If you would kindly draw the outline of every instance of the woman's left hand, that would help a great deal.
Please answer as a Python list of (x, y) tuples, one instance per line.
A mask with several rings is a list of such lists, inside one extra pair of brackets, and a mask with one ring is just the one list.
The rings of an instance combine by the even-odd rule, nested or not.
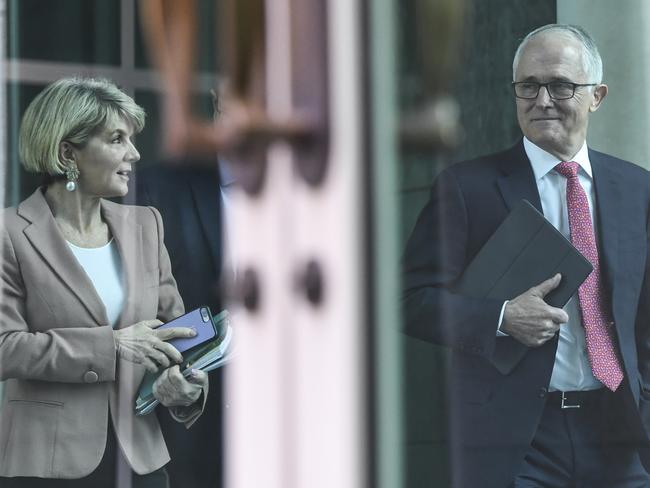
[(190, 376), (186, 379), (181, 373), (178, 364), (164, 370), (160, 377), (156, 380), (153, 386), (153, 393), (155, 398), (159, 400), (161, 404), (167, 407), (182, 406), (189, 406), (198, 400), (203, 390), (208, 385), (208, 377), (206, 373), (200, 370), (193, 370)]

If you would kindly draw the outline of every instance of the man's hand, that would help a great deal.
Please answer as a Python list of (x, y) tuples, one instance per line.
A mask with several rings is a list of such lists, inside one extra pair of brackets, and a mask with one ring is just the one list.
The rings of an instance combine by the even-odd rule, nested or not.
[(561, 324), (568, 322), (568, 316), (564, 310), (550, 306), (544, 301), (544, 297), (559, 285), (561, 278), (561, 274), (557, 274), (551, 278), (530, 289), (507, 303), (502, 324), (500, 330), (527, 346), (532, 347), (539, 347), (555, 336)]

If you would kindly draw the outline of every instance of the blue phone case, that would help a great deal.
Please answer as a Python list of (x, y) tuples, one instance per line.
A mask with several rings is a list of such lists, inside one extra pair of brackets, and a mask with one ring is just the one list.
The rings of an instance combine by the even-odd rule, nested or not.
[(182, 353), (194, 347), (202, 344), (214, 338), (217, 334), (217, 330), (212, 318), (212, 315), (208, 307), (200, 307), (158, 327), (159, 330), (175, 327), (185, 327), (192, 328), (198, 332), (196, 336), (189, 338), (176, 338), (166, 341), (175, 347), (178, 351)]
[[(190, 349), (210, 341), (217, 336), (217, 328), (209, 308), (204, 306), (199, 308), (158, 327), (158, 329), (164, 329), (172, 327), (191, 327), (197, 330), (197, 336), (190, 338), (180, 338), (167, 341), (175, 347), (183, 354)], [(155, 381), (162, 373), (162, 369), (155, 373), (146, 372), (144, 376), (138, 392), (138, 401), (143, 401), (150, 397), (153, 393), (152, 389)], [(194, 353), (190, 352), (186, 356), (190, 356)]]

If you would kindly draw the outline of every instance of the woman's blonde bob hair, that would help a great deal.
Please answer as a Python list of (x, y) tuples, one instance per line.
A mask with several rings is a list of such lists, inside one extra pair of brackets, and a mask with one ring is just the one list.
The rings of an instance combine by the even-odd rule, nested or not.
[(61, 142), (65, 141), (82, 148), (91, 137), (104, 129), (112, 119), (123, 119), (132, 125), (135, 134), (144, 128), (145, 111), (109, 80), (88, 78), (73, 77), (61, 79), (47, 86), (29, 105), (23, 116), (19, 136), (19, 155), (26, 171), (48, 174), (54, 176), (64, 174), (66, 166), (59, 158), (59, 147)]

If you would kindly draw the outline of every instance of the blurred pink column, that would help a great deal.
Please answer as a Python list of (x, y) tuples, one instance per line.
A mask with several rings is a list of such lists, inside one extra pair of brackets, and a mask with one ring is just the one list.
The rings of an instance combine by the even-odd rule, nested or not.
[[(325, 179), (318, 185), (309, 185), (296, 171), (299, 155), (288, 144), (274, 143), (268, 152), (268, 164), (264, 186), (259, 195), (251, 197), (239, 189), (232, 198), (232, 242), (236, 250), (238, 279), (256, 277), (259, 292), (256, 305), (246, 309), (239, 300), (230, 304), (236, 336), (237, 357), (227, 368), (226, 455), (228, 488), (353, 488), (367, 485), (366, 391), (367, 363), (365, 274), (365, 244), (362, 109), (361, 37), (358, 2), (349, 0), (328, 0), (326, 10), (328, 69), (329, 152)], [(267, 106), (270, 117), (284, 118), (292, 112), (297, 88), (292, 83), (291, 11), (299, 0), (266, 0)], [(311, 262), (312, 302), (308, 299), (303, 285), (307, 266)], [(318, 295), (318, 272), (323, 283), (319, 302)]]

